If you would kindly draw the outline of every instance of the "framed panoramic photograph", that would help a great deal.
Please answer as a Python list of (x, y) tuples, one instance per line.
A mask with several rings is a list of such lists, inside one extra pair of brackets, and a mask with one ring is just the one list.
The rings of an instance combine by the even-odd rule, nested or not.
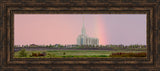
[(106, 0), (108, 1), (100, 0), (47, 0), (43, 1), (39, 0), (21, 1), (17, 1), (11, 0), (6, 1), (2, 0), (0, 3), (0, 71), (8, 71), (12, 70), (17, 71), (64, 71), (78, 71), (76, 70), (85, 71), (123, 71), (135, 71), (139, 70), (144, 71), (148, 70), (155, 71), (160, 71), (160, 61), (159, 30), (160, 14), (160, 10), (159, 1), (155, 0), (131, 0), (133, 1), (125, 0)]
[(147, 50), (146, 41), (146, 24), (147, 14), (14, 14), (14, 57), (17, 58), (25, 57), (26, 58), (32, 58), (34, 57), (43, 58), (68, 57), (146, 57)]

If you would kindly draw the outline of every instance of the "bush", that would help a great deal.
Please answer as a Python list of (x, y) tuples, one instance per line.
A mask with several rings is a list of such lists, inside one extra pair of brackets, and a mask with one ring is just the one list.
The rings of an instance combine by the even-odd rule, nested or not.
[(33, 51), (31, 56), (34, 57), (42, 56), (46, 56), (46, 52), (41, 52), (43, 53), (37, 52), (39, 53), (33, 53)]
[(63, 52), (63, 56), (64, 55), (67, 53)]
[(146, 53), (144, 52), (140, 52), (142, 53), (113, 53), (109, 56), (112, 57), (146, 57)]
[(27, 55), (26, 51), (27, 50), (24, 49), (20, 50), (19, 55), (19, 57), (26, 57)]
[(32, 51), (32, 56), (38, 57), (37, 56), (39, 55), (37, 53), (33, 53)]

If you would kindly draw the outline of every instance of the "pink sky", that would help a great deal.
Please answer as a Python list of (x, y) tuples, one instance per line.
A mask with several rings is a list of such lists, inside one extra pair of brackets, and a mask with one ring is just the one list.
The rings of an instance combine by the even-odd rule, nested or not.
[(114, 44), (122, 44), (126, 45), (135, 44), (145, 44), (146, 46), (146, 14), (82, 14), (84, 15), (80, 14), (15, 14), (14, 17), (14, 44), (16, 45), (39, 44), (37, 45), (61, 44), (65, 45), (66, 44), (76, 44), (76, 40), (79, 34), (80, 35), (81, 34), (81, 30), (83, 23), (82, 17), (84, 16), (84, 23), (86, 28), (86, 32), (89, 37), (94, 37), (98, 38), (101, 45)]

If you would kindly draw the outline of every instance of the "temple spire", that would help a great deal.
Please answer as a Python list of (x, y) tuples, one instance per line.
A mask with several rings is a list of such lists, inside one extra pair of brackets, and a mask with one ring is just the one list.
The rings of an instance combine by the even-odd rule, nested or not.
[(84, 22), (84, 15), (83, 17), (83, 24), (82, 31), (82, 35), (86, 35), (86, 32)]

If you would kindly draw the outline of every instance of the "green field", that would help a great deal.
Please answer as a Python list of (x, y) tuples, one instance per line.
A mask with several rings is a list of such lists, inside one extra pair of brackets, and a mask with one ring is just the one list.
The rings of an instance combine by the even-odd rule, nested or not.
[[(17, 58), (47, 58), (62, 57), (109, 57), (109, 55), (111, 55), (113, 53), (121, 52), (126, 53), (130, 52), (134, 53), (145, 52), (143, 51), (112, 51), (98, 50), (54, 50), (50, 51), (25, 51), (26, 55), (27, 56), (20, 57), (22, 56), (18, 56), (20, 55), (20, 51), (14, 53), (14, 57)], [(32, 53), (41, 53), (44, 52), (46, 53), (46, 56), (40, 56), (36, 57), (32, 56)]]

